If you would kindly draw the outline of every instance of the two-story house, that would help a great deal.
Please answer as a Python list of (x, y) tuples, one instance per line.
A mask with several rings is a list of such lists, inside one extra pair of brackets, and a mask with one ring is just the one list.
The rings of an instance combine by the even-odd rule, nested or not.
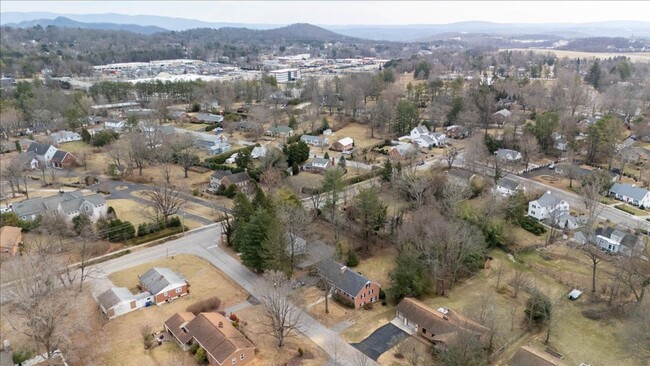
[(561, 212), (569, 212), (570, 207), (568, 202), (551, 193), (551, 191), (547, 191), (538, 199), (529, 202), (528, 215), (541, 221), (552, 216), (559, 216)]
[(324, 277), (333, 288), (335, 292), (342, 301), (352, 303), (355, 308), (359, 308), (368, 303), (373, 303), (379, 300), (380, 285), (372, 281), (353, 270), (345, 266), (330, 259), (325, 259), (319, 263), (318, 269), (321, 276)]

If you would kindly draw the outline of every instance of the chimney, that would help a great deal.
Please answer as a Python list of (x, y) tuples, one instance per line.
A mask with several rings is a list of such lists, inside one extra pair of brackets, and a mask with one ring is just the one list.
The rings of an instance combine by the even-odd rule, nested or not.
[(339, 269), (341, 270), (341, 274), (342, 274), (347, 270), (347, 266), (343, 266)]
[(546, 193), (550, 195), (551, 194), (552, 194), (550, 190), (549, 189)]
[(219, 329), (220, 328), (223, 328), (223, 322), (220, 321), (218, 324)]

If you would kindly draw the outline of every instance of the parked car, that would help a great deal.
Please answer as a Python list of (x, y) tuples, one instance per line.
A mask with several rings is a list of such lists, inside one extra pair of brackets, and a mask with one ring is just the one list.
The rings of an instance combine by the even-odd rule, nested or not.
[(548, 167), (550, 169), (555, 169), (555, 163), (551, 163)]
[(425, 161), (423, 160), (419, 160), (421, 161), (418, 161), (416, 165), (419, 166), (421, 166), (425, 164)]

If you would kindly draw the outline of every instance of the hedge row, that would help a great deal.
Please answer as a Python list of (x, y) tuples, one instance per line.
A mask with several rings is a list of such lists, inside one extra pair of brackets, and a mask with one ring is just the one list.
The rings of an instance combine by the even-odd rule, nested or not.
[(546, 228), (534, 218), (527, 216), (523, 216), (519, 221), (520, 226), (524, 229), (536, 235), (540, 235), (546, 232)]
[(127, 243), (131, 245), (136, 245), (164, 238), (173, 235), (180, 233), (188, 229), (181, 227), (169, 227), (160, 231), (140, 237), (134, 238)]

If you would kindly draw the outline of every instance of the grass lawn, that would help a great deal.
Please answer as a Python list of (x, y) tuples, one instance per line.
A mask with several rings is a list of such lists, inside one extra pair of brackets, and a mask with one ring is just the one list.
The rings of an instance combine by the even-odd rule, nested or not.
[(359, 265), (353, 268), (356, 271), (361, 273), (369, 279), (378, 283), (383, 287), (389, 287), (389, 275), (396, 266), (395, 259), (397, 256), (397, 251), (395, 247), (391, 246), (386, 248), (375, 248), (371, 249), (373, 255), (366, 259), (361, 259)]
[(634, 206), (627, 204), (624, 203), (622, 204), (617, 205), (614, 207), (624, 212), (637, 216), (645, 216), (650, 215), (650, 213), (644, 210), (642, 210)]
[(302, 172), (297, 175), (287, 177), (286, 180), (287, 184), (291, 187), (294, 192), (300, 192), (301, 187), (319, 187), (323, 181), (323, 177), (321, 174), (317, 174), (306, 172)]
[[(248, 364), (254, 366), (283, 365), (287, 364), (292, 365), (319, 366), (327, 363), (327, 356), (319, 347), (301, 334), (297, 333), (285, 340), (285, 345), (282, 349), (278, 349), (276, 341), (270, 334), (269, 329), (262, 323), (262, 311), (261, 306), (248, 307), (236, 313), (240, 320), (240, 329), (251, 341), (257, 347), (255, 360)], [(302, 358), (298, 358), (298, 348), (302, 349), (304, 353)]]
[(395, 354), (401, 352), (401, 348), (410, 346), (413, 347), (413, 341), (419, 342), (420, 344), (417, 349), (420, 356), (417, 364), (428, 365), (434, 365), (435, 361), (430, 351), (431, 347), (431, 343), (415, 336), (411, 336), (401, 341), (385, 352), (379, 357), (377, 361), (380, 365), (399, 366), (409, 366), (413, 364), (404, 357), (396, 359)]
[(370, 132), (367, 126), (362, 125), (357, 123), (351, 123), (343, 128), (336, 131), (330, 136), (328, 136), (329, 143), (332, 143), (346, 137), (350, 137), (354, 140), (356, 149), (362, 149), (382, 141), (382, 139), (376, 138), (370, 138)]
[(366, 338), (377, 329), (385, 325), (395, 317), (395, 308), (391, 305), (383, 306), (379, 303), (375, 303), (372, 309), (368, 310), (362, 309), (355, 310), (355, 323), (339, 334), (350, 343), (357, 343)]

